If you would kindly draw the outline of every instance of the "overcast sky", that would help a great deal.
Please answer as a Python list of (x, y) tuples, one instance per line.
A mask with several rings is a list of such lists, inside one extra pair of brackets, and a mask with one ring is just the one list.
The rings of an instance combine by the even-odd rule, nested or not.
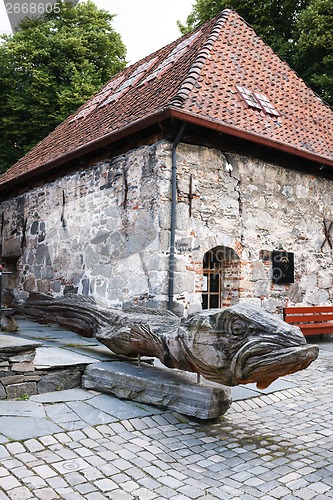
[[(131, 64), (178, 38), (181, 36), (176, 23), (178, 20), (185, 22), (187, 16), (190, 12), (194, 0), (93, 0), (98, 7), (109, 11), (113, 14), (117, 14), (113, 21), (113, 28), (121, 35), (123, 42), (127, 48), (127, 59)], [(7, 14), (6, 15), (5, 4), (9, 0), (0, 0), (0, 33), (10, 33), (11, 29)]]

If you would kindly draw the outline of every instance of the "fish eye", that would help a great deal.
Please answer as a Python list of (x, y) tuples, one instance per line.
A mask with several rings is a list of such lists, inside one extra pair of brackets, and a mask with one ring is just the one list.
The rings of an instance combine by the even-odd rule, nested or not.
[(237, 320), (232, 323), (231, 328), (232, 333), (237, 336), (242, 335), (246, 333), (248, 329), (248, 326), (245, 321)]
[(224, 316), (219, 326), (219, 331), (223, 332), (225, 334), (240, 336), (244, 335), (248, 332), (249, 328), (249, 326), (246, 321), (240, 318), (236, 318), (231, 316), (232, 315), (226, 315), (228, 316)]

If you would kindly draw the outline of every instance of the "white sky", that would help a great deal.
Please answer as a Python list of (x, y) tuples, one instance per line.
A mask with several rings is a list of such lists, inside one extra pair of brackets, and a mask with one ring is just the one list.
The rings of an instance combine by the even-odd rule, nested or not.
[[(113, 28), (121, 35), (123, 42), (127, 48), (127, 59), (131, 64), (173, 41), (181, 36), (176, 23), (179, 20), (184, 23), (188, 14), (189, 14), (194, 0), (93, 0), (98, 7), (110, 11), (111, 14), (117, 14), (113, 21)], [(11, 28), (5, 8), (5, 0), (0, 0), (0, 33), (11, 33)], [(27, 0), (28, 4), (35, 0)]]

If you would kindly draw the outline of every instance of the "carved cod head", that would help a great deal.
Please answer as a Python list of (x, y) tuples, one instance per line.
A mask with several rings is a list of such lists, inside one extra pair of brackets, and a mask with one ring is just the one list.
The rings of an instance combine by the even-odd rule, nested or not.
[(308, 345), (300, 329), (285, 322), (260, 308), (248, 303), (240, 303), (229, 308), (217, 310), (207, 310), (195, 315), (184, 322), (179, 332), (179, 339), (194, 370), (209, 380), (230, 386), (241, 384), (256, 383), (259, 390), (267, 387), (278, 378), (306, 368), (318, 355), (318, 347), (314, 345)]

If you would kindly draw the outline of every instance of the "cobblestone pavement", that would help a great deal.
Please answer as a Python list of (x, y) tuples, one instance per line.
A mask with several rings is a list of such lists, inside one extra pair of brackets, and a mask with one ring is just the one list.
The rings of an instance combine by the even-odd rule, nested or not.
[(0, 403), (0, 499), (84, 499), (145, 500), (156, 499), (185, 500), (234, 499), (301, 499), (308, 500), (333, 498), (333, 396), (332, 383), (333, 361), (333, 340), (320, 341), (320, 357), (308, 369), (285, 378), (293, 383), (293, 387), (235, 402), (227, 414), (217, 421), (204, 422), (186, 418), (178, 414), (119, 400), (90, 391), (77, 390), (32, 397), (29, 401), (9, 401)]

